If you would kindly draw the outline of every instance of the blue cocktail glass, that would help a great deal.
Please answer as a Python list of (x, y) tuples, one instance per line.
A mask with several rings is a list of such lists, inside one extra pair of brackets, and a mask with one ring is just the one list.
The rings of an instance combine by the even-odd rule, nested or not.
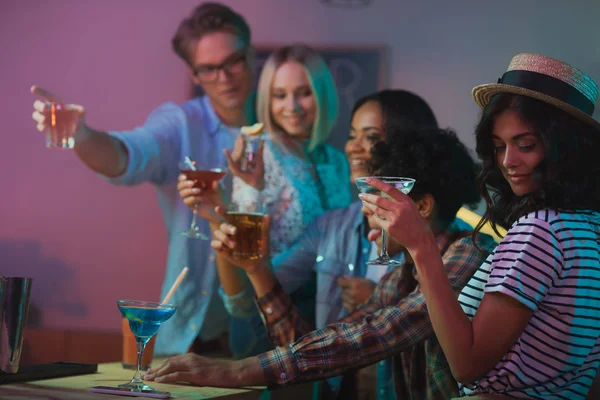
[(138, 349), (137, 358), (137, 365), (136, 372), (132, 380), (128, 383), (118, 386), (122, 388), (128, 388), (134, 391), (140, 391), (153, 390), (152, 388), (144, 384), (141, 378), (143, 372), (142, 365), (143, 354), (145, 347), (148, 342), (157, 332), (162, 322), (166, 321), (175, 313), (176, 309), (175, 305), (140, 301), (126, 300), (118, 300), (117, 305), (122, 315), (128, 319), (130, 328), (136, 339)]

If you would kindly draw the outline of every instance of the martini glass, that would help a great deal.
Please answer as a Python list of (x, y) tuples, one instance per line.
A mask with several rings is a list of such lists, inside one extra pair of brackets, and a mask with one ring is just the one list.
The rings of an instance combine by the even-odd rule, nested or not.
[(136, 340), (138, 349), (137, 366), (135, 374), (132, 380), (125, 384), (119, 385), (120, 388), (126, 388), (136, 392), (154, 390), (142, 381), (141, 377), (143, 372), (142, 363), (143, 355), (145, 347), (148, 342), (157, 332), (162, 322), (166, 321), (175, 313), (176, 307), (170, 304), (163, 304), (150, 302), (127, 300), (118, 300), (117, 305), (122, 315), (128, 319), (130, 328)]
[[(377, 179), (385, 183), (390, 184), (403, 193), (408, 194), (412, 189), (415, 183), (415, 180), (411, 178), (397, 177), (379, 177), (375, 176), (373, 177), (360, 177), (355, 180), (357, 187), (361, 193), (365, 193), (378, 194), (385, 198), (391, 199), (388, 195), (373, 187), (367, 183), (367, 179), (372, 178)], [(394, 266), (401, 265), (401, 263), (389, 257), (387, 250), (387, 238), (386, 231), (382, 229), (381, 231), (382, 237), (381, 235), (382, 242), (379, 257), (366, 263), (368, 265), (390, 265)]]
[[(222, 168), (199, 165), (188, 157), (179, 163), (180, 172), (186, 176), (186, 179), (194, 181), (194, 188), (205, 189), (213, 187), (213, 183), (222, 179), (226, 174), (226, 169)], [(200, 227), (197, 223), (198, 208), (200, 204), (196, 204), (193, 209), (193, 217), (189, 229), (181, 233), (184, 236), (195, 239), (205, 240), (209, 240), (208, 236), (201, 232)]]

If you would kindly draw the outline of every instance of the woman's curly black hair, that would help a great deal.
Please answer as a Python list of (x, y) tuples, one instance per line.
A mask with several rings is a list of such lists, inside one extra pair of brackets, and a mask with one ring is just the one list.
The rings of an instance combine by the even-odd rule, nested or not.
[(409, 177), (416, 180), (415, 185), (409, 195), (412, 199), (417, 200), (429, 193), (435, 200), (438, 220), (445, 224), (452, 221), (462, 204), (474, 205), (479, 202), (481, 198), (476, 185), (476, 179), (479, 168), (467, 148), (450, 129), (429, 128), (409, 131), (404, 131), (400, 134), (391, 133), (385, 142), (378, 143), (372, 149), (371, 169), (375, 175)]
[(383, 118), (384, 132), (393, 134), (407, 130), (412, 131), (423, 128), (437, 128), (438, 126), (436, 118), (432, 110), (425, 100), (413, 93), (405, 90), (393, 89), (395, 90), (384, 90), (373, 93), (363, 97), (357, 100), (352, 110), (351, 114), (353, 117), (357, 110), (367, 103), (374, 102), (379, 105)]
[[(536, 99), (520, 95), (503, 93), (493, 96), (490, 102), (484, 109), (480, 120), (476, 128), (476, 151), (482, 162), (482, 168), (478, 178), (478, 186), (487, 205), (487, 210), (475, 231), (489, 221), (493, 227), (500, 226), (507, 228), (520, 217), (530, 212), (541, 209), (568, 210), (586, 209), (598, 211), (600, 207), (600, 153), (600, 132), (591, 126), (575, 118), (558, 108)], [(541, 177), (541, 188), (537, 192), (520, 197), (514, 194), (509, 184), (503, 176), (497, 162), (492, 137), (495, 120), (508, 109), (514, 111), (531, 130), (539, 137), (544, 148), (545, 160), (537, 166), (535, 173)]]

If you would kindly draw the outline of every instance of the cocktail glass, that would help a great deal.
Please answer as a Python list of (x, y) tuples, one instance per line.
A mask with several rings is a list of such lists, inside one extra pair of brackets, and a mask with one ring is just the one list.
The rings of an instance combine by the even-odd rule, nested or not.
[[(180, 172), (186, 176), (186, 179), (194, 181), (194, 188), (198, 188), (203, 190), (212, 188), (214, 183), (220, 181), (227, 173), (225, 168), (211, 167), (204, 165), (200, 165), (193, 161), (188, 156), (185, 160), (180, 162), (179, 165)], [(209, 240), (209, 237), (200, 231), (200, 227), (197, 223), (197, 217), (199, 204), (196, 204), (193, 210), (193, 216), (191, 224), (188, 230), (181, 233), (183, 235), (189, 238), (204, 240)]]
[(126, 300), (118, 300), (117, 303), (119, 310), (124, 317), (128, 319), (130, 328), (136, 339), (138, 349), (137, 360), (137, 366), (135, 374), (132, 380), (125, 384), (119, 385), (120, 388), (127, 388), (133, 391), (143, 391), (154, 390), (142, 381), (141, 377), (143, 373), (142, 363), (144, 350), (147, 343), (157, 332), (161, 324), (168, 319), (175, 313), (176, 309), (175, 305), (140, 301)]
[[(367, 183), (367, 179), (372, 178), (377, 179), (385, 183), (390, 184), (403, 193), (408, 194), (412, 189), (415, 183), (415, 180), (411, 178), (397, 177), (379, 177), (375, 176), (373, 177), (360, 177), (355, 179), (356, 185), (361, 193), (366, 193), (379, 194), (383, 197), (390, 198), (387, 194), (381, 193), (379, 189), (374, 188)], [(387, 250), (387, 238), (386, 231), (382, 229), (381, 236), (382, 242), (379, 257), (373, 260), (368, 261), (366, 265), (389, 265), (396, 266), (401, 264), (401, 263), (389, 257)]]

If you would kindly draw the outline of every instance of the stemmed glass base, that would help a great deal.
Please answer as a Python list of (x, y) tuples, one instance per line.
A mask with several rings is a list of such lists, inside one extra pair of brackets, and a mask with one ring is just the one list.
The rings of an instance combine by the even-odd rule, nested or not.
[(200, 231), (198, 225), (193, 226), (195, 227), (190, 227), (187, 231), (181, 232), (181, 235), (186, 237), (188, 238), (202, 240), (209, 240), (209, 237)]
[(138, 359), (136, 371), (131, 381), (127, 383), (118, 385), (119, 388), (124, 388), (128, 389), (134, 392), (151, 391), (155, 390), (153, 388), (145, 384), (141, 378), (145, 372), (142, 367), (142, 363), (144, 351), (149, 338), (144, 340), (140, 339), (137, 340), (138, 352)]
[(183, 232), (180, 234), (188, 238), (202, 240), (209, 240), (209, 238), (207, 236), (200, 232), (192, 230), (187, 230), (189, 231)]
[(369, 261), (365, 263), (368, 265), (380, 265), (397, 266), (402, 265), (402, 263), (389, 257), (390, 256), (383, 256), (383, 255), (379, 257)]
[(209, 240), (209, 238), (205, 235), (199, 232), (190, 230), (191, 231), (182, 232), (181, 234), (186, 237), (188, 238), (202, 240)]
[(134, 378), (129, 383), (123, 384), (118, 385), (119, 388), (124, 388), (131, 389), (129, 390), (136, 392), (149, 391), (153, 391), (155, 390), (151, 387), (147, 385), (142, 381), (137, 382)]

